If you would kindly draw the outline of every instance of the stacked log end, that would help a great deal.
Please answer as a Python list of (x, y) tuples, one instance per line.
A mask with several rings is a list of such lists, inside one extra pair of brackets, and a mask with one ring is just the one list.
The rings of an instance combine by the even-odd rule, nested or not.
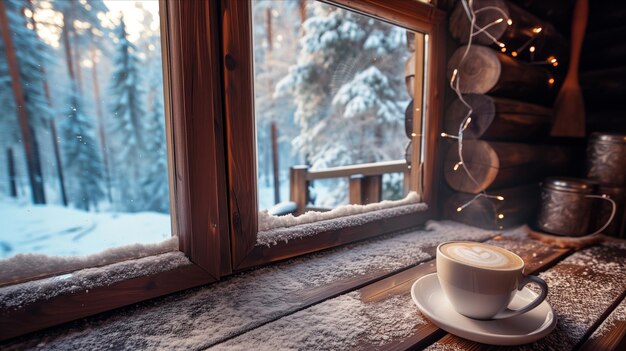
[[(455, 74), (463, 97), (454, 99), (447, 107), (444, 122), (444, 131), (451, 135), (458, 135), (463, 121), (469, 114), (472, 120), (463, 131), (462, 165), (457, 142), (451, 142), (443, 164), (444, 179), (452, 193), (444, 202), (443, 213), (444, 217), (484, 228), (497, 229), (531, 222), (540, 203), (539, 182), (547, 176), (572, 175), (577, 171), (581, 150), (546, 144), (552, 120), (552, 107), (560, 80), (555, 68), (549, 65), (540, 65), (529, 61), (557, 55), (560, 63), (566, 60), (567, 42), (550, 23), (540, 19), (506, 0), (474, 0), (474, 11), (490, 6), (502, 11), (480, 11), (475, 21), (480, 27), (498, 20), (505, 14), (512, 22), (502, 21), (492, 26), (486, 31), (497, 40), (507, 45), (504, 50), (485, 34), (476, 35), (472, 47), (461, 45), (453, 54), (448, 63), (448, 80)], [(464, 45), (470, 33), (469, 22), (462, 4), (458, 2), (450, 17), (450, 33)], [(524, 51), (511, 56), (511, 49), (522, 45), (530, 39), (535, 47), (533, 56), (529, 55), (527, 45)], [(479, 197), (471, 202), (481, 191), (501, 198)], [(541, 35), (532, 32), (532, 28), (541, 28)]]
[[(473, 8), (476, 13), (476, 25), (480, 27), (491, 25), (486, 30), (474, 36), (472, 41), (476, 44), (490, 46), (498, 50), (502, 49), (492, 39), (505, 43), (507, 52), (517, 51), (518, 57), (526, 61), (535, 60), (540, 61), (552, 56), (558, 57), (564, 63), (569, 55), (568, 40), (556, 30), (551, 23), (536, 16), (507, 0), (473, 0)], [(465, 9), (461, 1), (458, 1), (450, 16), (449, 25), (450, 32), (453, 37), (463, 44), (467, 44), (470, 33), (470, 23)], [(551, 6), (557, 8), (564, 6), (553, 1)], [(535, 46), (535, 51), (531, 53), (528, 49), (529, 45)], [(502, 17), (510, 20), (497, 23)]]

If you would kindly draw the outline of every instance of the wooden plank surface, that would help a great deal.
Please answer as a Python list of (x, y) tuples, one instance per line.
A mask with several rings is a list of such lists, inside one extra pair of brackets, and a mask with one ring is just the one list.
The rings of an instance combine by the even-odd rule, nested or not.
[(626, 300), (622, 300), (622, 301), (594, 332), (588, 340), (581, 346), (581, 351), (604, 350), (608, 351), (619, 350), (626, 350)]
[[(446, 334), (421, 316), (411, 300), (410, 289), (416, 279), (435, 271), (435, 264), (432, 260), (365, 286), (356, 291), (329, 299), (311, 307), (286, 316), (218, 345), (221, 348), (244, 348), (251, 347), (256, 343), (276, 345), (305, 347), (312, 339), (320, 342), (325, 347), (332, 348), (383, 349), (400, 350), (424, 347)], [(517, 252), (527, 263), (527, 272), (532, 272), (549, 267), (566, 254), (568, 250), (555, 248), (520, 236), (513, 237), (497, 237), (488, 242)], [(362, 332), (352, 333), (346, 324), (356, 324), (361, 328)], [(374, 331), (366, 326), (375, 326)], [(311, 327), (302, 328), (303, 324)]]
[[(626, 244), (606, 243), (605, 244), (585, 249), (575, 253), (540, 275), (547, 283), (550, 289), (547, 300), (552, 306), (558, 319), (556, 329), (548, 336), (534, 343), (518, 348), (524, 350), (570, 350), (581, 344), (614, 307), (623, 298), (626, 286)], [(501, 348), (469, 341), (453, 335), (449, 334), (428, 348), (431, 350), (492, 350)]]

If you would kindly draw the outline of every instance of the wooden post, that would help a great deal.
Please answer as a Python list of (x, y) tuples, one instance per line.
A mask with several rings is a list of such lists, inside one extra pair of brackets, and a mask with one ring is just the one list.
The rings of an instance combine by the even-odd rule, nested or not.
[(10, 196), (14, 198), (17, 198), (17, 190), (16, 181), (15, 164), (14, 157), (12, 148), (10, 146), (7, 150), (8, 174), (9, 180), (9, 184)]
[(350, 204), (366, 204), (378, 202), (381, 200), (382, 188), (382, 175), (366, 176), (359, 174), (357, 175), (350, 176), (349, 181), (349, 200)]
[(292, 166), (290, 169), (290, 201), (296, 202), (297, 208), (295, 214), (298, 215), (304, 213), (308, 200), (308, 182), (307, 180), (308, 166), (304, 165), (298, 166)]
[(273, 172), (274, 194), (274, 200), (276, 204), (280, 202), (280, 190), (279, 167), (278, 142), (277, 143), (278, 136), (276, 124), (275, 122), (271, 122), (271, 132), (272, 154)]
[(29, 118), (26, 106), (26, 101), (24, 93), (15, 50), (8, 21), (5, 3), (0, 0), (0, 29), (5, 46), (7, 60), (17, 111), (21, 131), (22, 141), (25, 150), (27, 161), (28, 175), (30, 184), (33, 204), (45, 204), (46, 202), (43, 184), (43, 178), (37, 145), (36, 137), (29, 122)]

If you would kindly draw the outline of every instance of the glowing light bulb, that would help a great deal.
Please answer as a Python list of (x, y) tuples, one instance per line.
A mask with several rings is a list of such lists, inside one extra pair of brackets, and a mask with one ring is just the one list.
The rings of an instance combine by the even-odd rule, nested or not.
[(529, 50), (531, 53), (535, 52), (536, 49), (535, 46), (531, 46), (529, 49)]
[(457, 210), (457, 212), (461, 212), (463, 208), (461, 207), (459, 207), (455, 210)]
[(411, 133), (412, 138), (413, 137), (416, 137), (418, 135), (415, 133)]
[(465, 130), (468, 126), (472, 120), (472, 118), (470, 117), (468, 117), (462, 128), (462, 130)]
[(517, 57), (518, 56), (517, 52), (513, 51), (512, 53), (511, 51), (511, 56), (513, 57)]
[(504, 19), (502, 18), (498, 18), (500, 19), (497, 19), (494, 23), (498, 24), (504, 21)]
[(497, 198), (496, 196), (497, 200), (503, 201), (504, 199), (504, 197), (502, 196), (497, 196)]
[(462, 165), (462, 162), (458, 162), (454, 165), (453, 170), (456, 171), (459, 169), (460, 165)]
[(549, 78), (548, 83), (551, 85), (553, 85), (555, 82), (554, 78)]
[(556, 63), (557, 61), (557, 59), (555, 57), (551, 56), (549, 60), (550, 63)]
[(502, 48), (506, 47), (505, 46), (505, 44), (501, 42), (498, 42), (498, 45)]
[(502, 51), (503, 53), (507, 51), (508, 50), (504, 47), (502, 47), (501, 49), (501, 53)]
[(513, 24), (513, 23), (512, 19), (508, 18), (510, 19), (507, 19), (507, 23), (509, 26)]
[(447, 133), (443, 132), (441, 133), (441, 137), (446, 137), (449, 135)]
[(498, 213), (498, 218), (501, 219), (505, 218), (504, 217), (504, 214), (500, 213), (499, 215)]
[(542, 27), (536, 27), (532, 29), (532, 32), (536, 34), (538, 34), (542, 31)]
[(558, 65), (558, 61), (557, 63), (556, 61), (551, 64), (555, 67), (559, 66)]

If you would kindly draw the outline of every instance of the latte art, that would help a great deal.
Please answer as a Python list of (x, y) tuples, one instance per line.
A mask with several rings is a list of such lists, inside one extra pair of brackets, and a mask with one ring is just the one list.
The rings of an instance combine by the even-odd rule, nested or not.
[(521, 264), (523, 264), (517, 256), (507, 251), (497, 247), (485, 244), (466, 242), (454, 243), (447, 244), (441, 247), (441, 251), (449, 257), (453, 259), (469, 265), (481, 266), (486, 268), (505, 269), (513, 268), (517, 267)]

